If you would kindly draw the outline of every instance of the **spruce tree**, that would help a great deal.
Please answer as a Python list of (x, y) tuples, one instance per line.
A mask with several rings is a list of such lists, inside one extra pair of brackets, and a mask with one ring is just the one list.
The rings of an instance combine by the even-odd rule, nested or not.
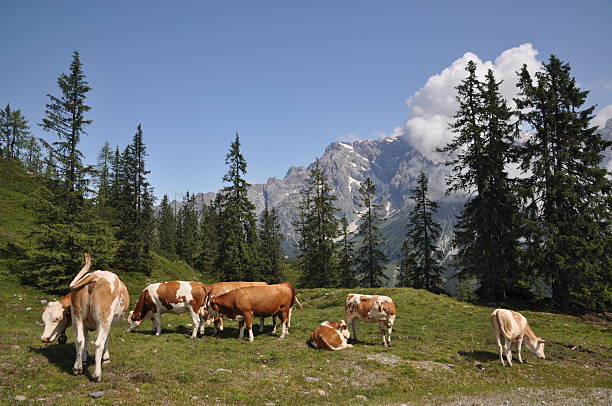
[(177, 253), (180, 257), (190, 265), (194, 265), (196, 259), (196, 255), (198, 251), (198, 216), (195, 195), (187, 192), (183, 199), (182, 206), (179, 212), (180, 220), (180, 238), (181, 238)]
[(117, 266), (126, 271), (150, 274), (152, 259), (150, 253), (154, 229), (153, 204), (155, 199), (149, 183), (146, 177), (149, 172), (146, 168), (146, 147), (144, 143), (142, 127), (139, 123), (131, 144), (124, 149), (118, 164), (119, 172), (116, 177), (119, 183), (117, 191), (119, 194), (113, 202), (118, 213), (119, 220), (117, 237), (122, 241), (117, 254)]
[(96, 202), (99, 206), (106, 206), (111, 196), (111, 176), (112, 164), (114, 157), (113, 152), (109, 143), (105, 142), (97, 156), (97, 162), (95, 169), (94, 183), (97, 189)]
[(337, 210), (333, 204), (336, 198), (320, 165), (319, 160), (317, 159), (306, 182), (306, 186), (301, 192), (302, 198), (299, 204), (299, 211), (298, 220), (294, 223), (298, 234), (298, 261), (302, 271), (299, 285), (305, 288), (316, 288), (333, 286), (337, 279), (337, 262), (338, 264), (335, 239), (339, 236), (338, 221), (335, 214)]
[(403, 257), (398, 267), (398, 286), (406, 286), (438, 293), (442, 291), (442, 277), (443, 269), (440, 265), (441, 254), (436, 244), (441, 232), (441, 228), (433, 219), (438, 207), (437, 203), (432, 201), (427, 197), (428, 183), (428, 176), (422, 171), (417, 178), (417, 186), (411, 190), (416, 204), (409, 214), (407, 238), (402, 248)]
[(355, 288), (357, 285), (357, 281), (355, 273), (355, 260), (354, 243), (349, 239), (348, 224), (346, 216), (343, 216), (340, 222), (340, 233), (341, 237), (338, 248), (339, 250), (338, 278), (337, 286), (343, 288)]
[(198, 235), (198, 245), (199, 247), (195, 267), (200, 270), (205, 274), (217, 277), (215, 267), (219, 242), (217, 233), (219, 220), (217, 211), (213, 201), (210, 205), (204, 204), (201, 211), (200, 221)]
[(259, 244), (260, 250), (259, 254), (260, 260), (260, 275), (263, 280), (268, 283), (279, 283), (283, 281), (284, 277), (282, 268), (283, 256), (282, 244), (283, 240), (278, 216), (274, 207), (270, 210), (266, 202), (264, 209), (260, 217), (259, 226)]
[(173, 209), (170, 205), (168, 196), (165, 193), (161, 201), (157, 221), (157, 230), (159, 241), (159, 248), (164, 254), (172, 256), (176, 253), (176, 222)]
[(361, 246), (357, 251), (356, 260), (358, 277), (360, 286), (369, 287), (379, 287), (383, 286), (383, 279), (388, 279), (384, 272), (385, 268), (385, 264), (388, 259), (381, 247), (385, 245), (385, 240), (380, 231), (379, 226), (382, 221), (382, 216), (379, 214), (381, 206), (373, 203), (376, 197), (376, 187), (368, 176), (360, 186), (358, 192), (363, 210), (360, 214), (360, 221), (357, 235), (361, 241)]
[(223, 177), (223, 181), (230, 184), (219, 193), (222, 194), (220, 211), (221, 213), (219, 226), (220, 230), (219, 250), (217, 260), (217, 267), (223, 273), (222, 279), (226, 281), (237, 280), (255, 280), (259, 277), (257, 273), (259, 259), (257, 249), (257, 230), (256, 217), (254, 212), (255, 206), (248, 198), (247, 189), (250, 184), (243, 178), (246, 173), (247, 164), (240, 150), (240, 141), (238, 133), (230, 146), (230, 150), (226, 156), (225, 163), (229, 166), (228, 171)]
[(10, 106), (8, 103), (4, 110), (0, 110), (0, 156), (5, 158), (20, 159), (20, 149), (24, 147), (29, 138), (29, 127), (25, 118), (22, 114), (20, 110), (11, 110)]
[(70, 281), (82, 266), (83, 251), (92, 253), (97, 267), (107, 267), (111, 262), (116, 244), (109, 226), (93, 213), (91, 204), (86, 198), (89, 169), (81, 163), (83, 155), (78, 147), (81, 137), (85, 132), (85, 127), (92, 122), (85, 118), (85, 113), (91, 109), (85, 103), (87, 93), (90, 89), (84, 75), (78, 53), (74, 52), (69, 74), (61, 74), (57, 81), (61, 95), (58, 97), (49, 95), (50, 101), (47, 105), (46, 115), (41, 124), (44, 130), (55, 134), (59, 140), (46, 145), (50, 148), (50, 162), (54, 163), (49, 173), (52, 177), (45, 184), (41, 184), (32, 203), (36, 215), (32, 237), (32, 247), (28, 253), (28, 258), (23, 264), (22, 277), (25, 282), (52, 291), (60, 291), (65, 289)]
[(554, 302), (562, 309), (607, 311), (612, 303), (612, 262), (610, 258), (612, 217), (610, 207), (612, 207), (610, 173), (600, 166), (602, 154), (612, 143), (603, 139), (590, 124), (595, 106), (584, 107), (588, 92), (578, 88), (569, 65), (553, 55), (535, 75), (535, 84), (525, 65), (519, 73), (517, 107), (520, 111), (521, 125), (528, 130), (529, 137), (521, 150), (521, 167), (528, 175), (523, 184), (524, 219), (526, 225), (528, 264), (551, 284)]
[(505, 167), (512, 159), (512, 145), (517, 127), (511, 121), (512, 113), (499, 93), (499, 85), (490, 69), (483, 84), (476, 78), (476, 64), (471, 60), (466, 67), (467, 76), (457, 88), (459, 108), (450, 127), (456, 135), (442, 151), (452, 153), (446, 164), (452, 169), (447, 181), (449, 193), (461, 191), (472, 197), (467, 201), (455, 227), (454, 246), (459, 250), (454, 259), (460, 278), (476, 278), (480, 284), (478, 294), (481, 300), (505, 299), (509, 293), (518, 291), (523, 279), (518, 263), (518, 237), (517, 208)]

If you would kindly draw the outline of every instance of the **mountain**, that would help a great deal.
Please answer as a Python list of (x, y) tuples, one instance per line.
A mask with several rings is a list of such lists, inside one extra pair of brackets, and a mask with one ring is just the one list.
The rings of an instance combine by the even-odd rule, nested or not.
[[(416, 179), (421, 170), (426, 172), (430, 178), (430, 198), (439, 202), (440, 206), (437, 218), (443, 229), (441, 240), (443, 246), (448, 247), (455, 219), (462, 206), (462, 200), (458, 197), (445, 195), (446, 186), (444, 180), (446, 170), (442, 164), (435, 164), (413, 148), (404, 137), (396, 136), (370, 140), (347, 142), (331, 142), (319, 160), (319, 164), (326, 174), (337, 196), (336, 206), (339, 210), (338, 216), (346, 215), (349, 222), (349, 230), (353, 231), (357, 229), (359, 207), (358, 192), (359, 185), (369, 176), (377, 187), (377, 203), (382, 205), (386, 219), (382, 227), (382, 231), (388, 240), (387, 251), (393, 263), (397, 260), (404, 237), (408, 213), (414, 204), (410, 197), (410, 189), (414, 188)], [(296, 236), (292, 223), (297, 219), (297, 206), (301, 197), (300, 193), (314, 163), (306, 167), (290, 167), (283, 179), (271, 178), (264, 184), (253, 184), (249, 189), (249, 197), (255, 205), (258, 215), (266, 204), (277, 209), (282, 229), (286, 237), (285, 248), (289, 255), (294, 251)], [(196, 194), (196, 200), (200, 205), (214, 200), (216, 193)], [(178, 207), (179, 203), (175, 201), (171, 203)]]

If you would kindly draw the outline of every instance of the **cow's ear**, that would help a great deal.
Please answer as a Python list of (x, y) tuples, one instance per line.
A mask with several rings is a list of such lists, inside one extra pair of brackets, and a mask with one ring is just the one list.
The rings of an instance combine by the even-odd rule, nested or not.
[(44, 306), (41, 308), (43, 313), (44, 312), (45, 312), (47, 308), (47, 306)]

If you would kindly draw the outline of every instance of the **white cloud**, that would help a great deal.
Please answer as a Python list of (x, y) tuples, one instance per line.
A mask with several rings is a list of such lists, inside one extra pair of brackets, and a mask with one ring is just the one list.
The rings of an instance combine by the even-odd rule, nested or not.
[(602, 128), (605, 126), (608, 119), (612, 118), (612, 104), (611, 104), (599, 110), (596, 115), (591, 121), (591, 125), (596, 126), (600, 128)]
[(493, 61), (482, 61), (476, 54), (468, 52), (439, 73), (430, 77), (426, 82), (424, 86), (407, 100), (409, 111), (408, 117), (402, 129), (402, 135), (406, 136), (415, 148), (434, 162), (439, 163), (446, 159), (445, 155), (435, 152), (437, 147), (444, 147), (452, 137), (452, 133), (448, 130), (448, 124), (457, 110), (456, 93), (455, 88), (466, 76), (465, 68), (469, 60), (473, 60), (477, 66), (477, 75), (483, 79), (488, 69), (492, 69), (498, 81), (503, 80), (499, 90), (512, 106), (512, 98), (517, 96), (516, 82), (517, 78), (516, 72), (520, 70), (523, 64), (527, 65), (529, 71), (533, 74), (540, 68), (541, 62), (536, 59), (538, 52), (531, 44), (527, 43), (504, 51)]
[(351, 134), (347, 134), (339, 136), (337, 140), (343, 142), (347, 142), (351, 143), (360, 140), (355, 134), (349, 133)]

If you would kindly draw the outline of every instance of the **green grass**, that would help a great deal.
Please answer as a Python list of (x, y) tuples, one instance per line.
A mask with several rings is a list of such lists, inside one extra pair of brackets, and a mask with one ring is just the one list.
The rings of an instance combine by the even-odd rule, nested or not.
[[(512, 388), (611, 388), (612, 346), (609, 323), (599, 320), (588, 322), (572, 316), (524, 311), (535, 332), (547, 339), (546, 360), (539, 360), (525, 351), (526, 364), (516, 364), (511, 368), (501, 366), (491, 334), (488, 319), (491, 309), (412, 289), (360, 290), (364, 293), (381, 293), (393, 297), (399, 310), (391, 349), (382, 347), (376, 325), (359, 323), (360, 341), (351, 349), (337, 352), (312, 350), (305, 345), (311, 331), (322, 321), (343, 319), (343, 300), (349, 290), (323, 289), (298, 291), (305, 310), (295, 310), (289, 336), (283, 340), (270, 334), (269, 324), (264, 335), (256, 332), (255, 343), (237, 339), (236, 322), (227, 322), (225, 331), (215, 338), (207, 328), (205, 338), (189, 339), (188, 316), (164, 315), (162, 336), (152, 336), (148, 320), (135, 333), (125, 333), (123, 321), (112, 329), (110, 345), (111, 362), (103, 366), (103, 382), (91, 383), (87, 375), (74, 377), (70, 373), (75, 354), (71, 330), (67, 345), (53, 344), (46, 346), (38, 342), (41, 332), (39, 299), (53, 299), (33, 289), (6, 282), (0, 286), (0, 294), (4, 299), (0, 307), (0, 402), (9, 401), (8, 396), (22, 395), (30, 399), (45, 398), (37, 403), (56, 404), (94, 403), (88, 393), (101, 390), (106, 392), (97, 404), (148, 404), (162, 400), (164, 404), (249, 404), (309, 404), (354, 403), (356, 395), (364, 395), (371, 404), (438, 402), (464, 396), (478, 396), (505, 391)], [(143, 286), (130, 287), (133, 299)]]

